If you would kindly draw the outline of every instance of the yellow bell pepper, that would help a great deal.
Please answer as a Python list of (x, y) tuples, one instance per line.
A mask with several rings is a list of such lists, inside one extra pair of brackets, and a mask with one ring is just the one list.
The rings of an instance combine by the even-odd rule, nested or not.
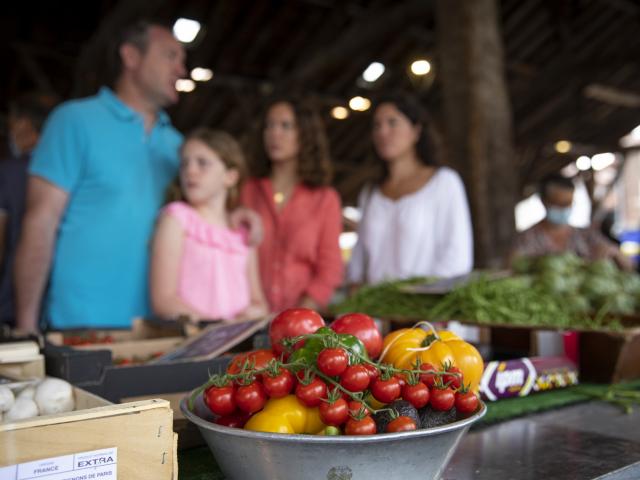
[(437, 369), (442, 367), (446, 364), (456, 366), (462, 371), (464, 385), (471, 385), (472, 391), (477, 391), (483, 371), (484, 366), (482, 358), (474, 346), (464, 341), (452, 332), (446, 331), (438, 331), (439, 338), (434, 338), (433, 334), (420, 328), (407, 328), (393, 331), (385, 337), (383, 343), (383, 355), (380, 360), (385, 363), (390, 363), (400, 369), (411, 369), (419, 357), (423, 363), (429, 363)]
[(364, 399), (367, 404), (371, 407), (376, 410), (384, 408), (387, 404), (381, 402), (376, 399), (373, 395), (369, 393)]
[(263, 432), (295, 434), (294, 433), (316, 434), (322, 431), (326, 426), (320, 419), (319, 408), (310, 408), (305, 406), (299, 402), (295, 395), (288, 395), (281, 398), (273, 398), (268, 400), (263, 410), (253, 415), (247, 422), (244, 428), (248, 430)]

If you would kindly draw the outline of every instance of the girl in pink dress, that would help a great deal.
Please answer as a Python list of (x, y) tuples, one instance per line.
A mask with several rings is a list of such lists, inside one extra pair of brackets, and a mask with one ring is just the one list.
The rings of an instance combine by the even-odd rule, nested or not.
[(260, 285), (256, 252), (247, 244), (246, 231), (230, 229), (229, 212), (237, 205), (240, 185), (245, 173), (244, 159), (238, 143), (226, 132), (199, 129), (188, 136), (181, 149), (180, 184), (183, 201), (169, 203), (161, 212), (153, 239), (150, 284), (152, 308), (157, 315), (170, 318), (182, 315), (197, 319), (243, 320), (267, 314), (267, 304)]

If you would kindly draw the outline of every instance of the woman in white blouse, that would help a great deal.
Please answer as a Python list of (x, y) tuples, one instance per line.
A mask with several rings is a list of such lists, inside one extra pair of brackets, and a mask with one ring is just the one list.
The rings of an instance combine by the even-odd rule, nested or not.
[(358, 198), (362, 216), (358, 230), (358, 238), (348, 270), (348, 281), (353, 285), (420, 276), (452, 277), (470, 272), (473, 265), (473, 240), (471, 222), (464, 186), (458, 174), (450, 168), (436, 165), (428, 137), (428, 120), (418, 101), (404, 95), (397, 95), (381, 100), (374, 111), (372, 137), (375, 153), (383, 163), (385, 175), (378, 184), (365, 187)]

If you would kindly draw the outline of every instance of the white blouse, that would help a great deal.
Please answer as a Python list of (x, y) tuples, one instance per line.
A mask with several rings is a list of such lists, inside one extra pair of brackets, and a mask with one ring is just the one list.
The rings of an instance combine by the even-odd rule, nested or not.
[(388, 280), (404, 279), (416, 276), (430, 276), (449, 277), (469, 273), (473, 266), (473, 241), (471, 221), (464, 186), (458, 174), (450, 168), (440, 167), (429, 181), (419, 190), (395, 200), (383, 196), (378, 187), (363, 189), (359, 196), (359, 206), (363, 214), (358, 229), (358, 241), (353, 251), (346, 277), (350, 283), (377, 283)]

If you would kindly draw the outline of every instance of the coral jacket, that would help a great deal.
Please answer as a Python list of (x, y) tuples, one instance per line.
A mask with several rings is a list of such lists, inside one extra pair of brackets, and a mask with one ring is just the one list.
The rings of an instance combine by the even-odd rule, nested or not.
[(276, 312), (299, 305), (306, 294), (322, 306), (327, 304), (343, 278), (344, 266), (339, 245), (339, 236), (342, 230), (342, 219), (340, 199), (336, 191), (329, 187), (312, 188), (301, 184), (297, 185), (289, 200), (279, 212), (276, 207), (271, 181), (267, 178), (252, 178), (242, 187), (241, 202), (261, 215), (264, 229), (264, 239), (259, 248), (259, 262), (262, 285), (272, 311)]

